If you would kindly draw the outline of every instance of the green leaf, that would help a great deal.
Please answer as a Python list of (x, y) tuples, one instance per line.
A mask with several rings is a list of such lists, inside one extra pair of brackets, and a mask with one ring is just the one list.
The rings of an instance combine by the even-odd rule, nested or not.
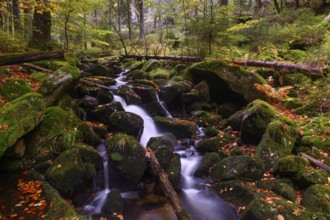
[(120, 153), (116, 152), (115, 152), (111, 154), (111, 159), (116, 161), (120, 161), (124, 158), (123, 157)]

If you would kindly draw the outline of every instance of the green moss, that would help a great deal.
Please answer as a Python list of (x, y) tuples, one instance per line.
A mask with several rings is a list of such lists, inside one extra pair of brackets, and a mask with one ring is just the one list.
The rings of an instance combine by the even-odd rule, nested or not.
[(47, 73), (41, 72), (35, 72), (31, 74), (30, 77), (31, 79), (41, 82), (45, 81), (48, 77), (49, 75)]
[(172, 185), (174, 189), (179, 190), (181, 189), (181, 166), (180, 155), (178, 154), (174, 154), (169, 162), (168, 166), (166, 167), (165, 171), (168, 177), (168, 178)]
[(152, 79), (169, 79), (171, 76), (170, 72), (168, 70), (162, 69), (155, 69), (151, 71), (147, 74), (149, 74), (149, 78)]
[(6, 83), (1, 87), (0, 88), (0, 94), (4, 96), (9, 101), (17, 98), (27, 93), (33, 92), (30, 86), (25, 80), (19, 79), (13, 79)]
[(201, 153), (212, 152), (219, 152), (222, 148), (223, 147), (232, 141), (230, 136), (229, 136), (225, 134), (221, 134), (218, 136), (214, 137), (205, 139), (199, 142), (196, 146), (196, 150)]
[(302, 101), (298, 98), (287, 98), (282, 101), (283, 106), (287, 109), (296, 109), (302, 106), (303, 106), (303, 105)]
[(1, 132), (0, 139), (0, 157), (5, 150), (15, 144), (18, 139), (30, 131), (37, 126), (42, 119), (44, 112), (44, 108), (45, 108), (42, 95), (35, 93), (28, 93), (8, 103), (0, 109), (0, 123), (1, 127), (0, 132)]
[(217, 126), (221, 122), (222, 118), (221, 116), (215, 113), (203, 111), (197, 111), (193, 113), (192, 119), (199, 125), (204, 127), (213, 126)]
[(311, 210), (317, 212), (322, 212), (327, 214), (330, 215), (330, 204), (329, 200), (330, 190), (330, 186), (328, 185), (323, 185), (317, 184), (311, 186), (303, 192), (302, 196), (301, 205), (302, 205)]
[(71, 75), (74, 80), (79, 78), (80, 76), (80, 71), (77, 67), (69, 65), (65, 65), (67, 66), (64, 66), (56, 70), (55, 74), (59, 74), (60, 72), (69, 73)]
[(306, 188), (311, 185), (316, 184), (326, 184), (328, 180), (329, 175), (327, 171), (321, 169), (319, 170), (314, 169), (310, 167), (306, 167), (303, 173), (297, 173), (297, 174), (293, 176), (293, 181), (295, 184), (296, 185), (301, 188)]
[(281, 176), (282, 177), (293, 177), (293, 175), (304, 172), (305, 166), (309, 166), (309, 162), (305, 159), (304, 158), (293, 155), (290, 155), (279, 159), (274, 166), (273, 170), (275, 174), (277, 174)]
[(206, 153), (203, 157), (199, 165), (194, 173), (194, 176), (199, 177), (208, 176), (209, 170), (212, 166), (229, 156), (223, 151), (222, 150), (221, 154), (215, 152), (211, 153)]
[(275, 193), (281, 196), (286, 199), (291, 200), (289, 201), (295, 202), (297, 197), (296, 193), (292, 186), (289, 185), (285, 183), (278, 183), (280, 184), (276, 185), (274, 189)]
[(196, 134), (196, 127), (192, 122), (184, 120), (178, 120), (171, 118), (163, 117), (159, 116), (155, 116), (154, 119), (157, 124), (158, 124), (160, 128), (166, 131), (170, 131), (172, 133), (177, 137), (175, 138), (189, 138)]

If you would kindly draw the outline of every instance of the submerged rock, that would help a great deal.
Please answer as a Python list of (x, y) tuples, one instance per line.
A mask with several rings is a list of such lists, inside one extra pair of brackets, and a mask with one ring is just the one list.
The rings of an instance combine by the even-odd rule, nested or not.
[(134, 190), (140, 181), (147, 166), (147, 160), (145, 156), (145, 150), (135, 138), (131, 136), (124, 134), (115, 134), (115, 135), (106, 140), (106, 145), (108, 157), (109, 174), (111, 188), (115, 188), (121, 191), (127, 191)]
[(35, 128), (39, 123), (42, 119), (44, 114), (44, 108), (45, 108), (42, 95), (35, 93), (29, 93), (18, 98), (8, 103), (0, 109), (0, 129), (1, 133), (0, 138), (0, 158), (6, 149), (14, 145), (18, 139)]

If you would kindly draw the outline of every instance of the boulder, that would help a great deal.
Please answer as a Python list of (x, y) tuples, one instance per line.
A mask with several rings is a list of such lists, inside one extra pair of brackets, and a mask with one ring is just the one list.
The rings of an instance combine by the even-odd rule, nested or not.
[(101, 209), (102, 213), (104, 213), (111, 216), (112, 215), (115, 213), (117, 214), (115, 215), (122, 215), (124, 210), (124, 201), (119, 191), (115, 189), (112, 189), (106, 196), (106, 198), (104, 204)]
[(98, 98), (92, 97), (94, 96), (84, 95), (86, 96), (82, 98), (84, 99), (81, 99), (79, 103), (80, 107), (82, 107), (82, 108), (87, 110), (92, 109), (99, 105), (99, 103), (97, 99)]
[(217, 106), (217, 113), (224, 118), (228, 118), (234, 114), (239, 110), (239, 105), (238, 107), (235, 103), (231, 102), (224, 102), (226, 103), (221, 103), (221, 104)]
[(259, 158), (243, 155), (241, 156), (234, 156), (228, 157), (222, 160), (211, 168), (210, 175), (213, 181), (235, 180), (256, 181), (262, 178), (265, 171), (263, 162)]
[(123, 85), (122, 87), (121, 85), (117, 92), (117, 96), (118, 95), (122, 97), (123, 97), (127, 104), (128, 105), (133, 105), (131, 104), (138, 105), (143, 104), (140, 96), (131, 88), (129, 86)]
[(180, 155), (178, 154), (174, 154), (169, 162), (168, 166), (166, 167), (165, 171), (171, 184), (175, 190), (180, 190), (181, 188), (181, 166)]
[(106, 140), (106, 145), (108, 157), (109, 175), (111, 188), (116, 188), (121, 191), (127, 191), (134, 190), (140, 181), (147, 166), (147, 160), (145, 156), (145, 150), (135, 138), (131, 136), (124, 134), (115, 134), (115, 135)]
[(131, 135), (135, 137), (140, 138), (142, 134), (144, 126), (144, 122), (142, 118), (138, 115), (130, 112), (120, 111), (116, 111), (118, 112), (113, 112), (110, 116), (108, 120), (108, 129), (111, 131), (121, 131), (129, 135)]
[(204, 127), (216, 126), (219, 125), (222, 119), (223, 118), (219, 115), (215, 113), (204, 111), (196, 111), (192, 113), (192, 120), (198, 124), (199, 126)]
[(143, 69), (147, 72), (151, 72), (150, 71), (158, 69), (162, 67), (162, 65), (160, 61), (152, 59), (152, 60), (147, 61), (144, 65)]
[(206, 101), (210, 101), (210, 91), (207, 81), (202, 81), (200, 82), (196, 85), (193, 87), (196, 91), (198, 91), (199, 94), (202, 99)]
[(105, 66), (100, 64), (95, 64), (97, 65), (94, 65), (87, 71), (93, 74), (95, 76), (107, 76), (112, 74), (110, 73), (112, 73), (110, 69)]
[(0, 109), (0, 146), (0, 157), (2, 156), (6, 149), (14, 145), (18, 139), (36, 127), (42, 119), (44, 114), (44, 108), (45, 108), (42, 95), (35, 93), (28, 93), (8, 103)]
[(12, 146), (6, 149), (6, 150), (3, 155), (3, 157), (8, 158), (17, 158), (15, 159), (22, 158), (24, 156), (26, 147), (23, 139), (18, 139), (16, 143)]
[(114, 97), (111, 92), (110, 92), (106, 90), (102, 90), (98, 92), (96, 97), (99, 104), (106, 104), (111, 103), (114, 99)]
[(316, 184), (309, 187), (304, 191), (303, 190), (301, 204), (302, 205), (311, 210), (315, 212), (319, 212), (327, 214), (329, 218), (330, 216), (330, 204), (329, 200), (330, 190), (330, 186), (328, 185), (324, 185)]
[(171, 73), (170, 70), (167, 70), (159, 68), (160, 69), (155, 69), (149, 72), (147, 70), (148, 74), (148, 78), (152, 80), (159, 79), (169, 79), (171, 77)]
[(203, 157), (198, 166), (195, 172), (194, 171), (194, 176), (199, 177), (209, 176), (209, 171), (211, 167), (218, 163), (222, 160), (229, 156), (223, 151), (221, 151), (218, 153), (214, 152), (210, 153), (206, 153)]
[(115, 85), (116, 85), (116, 80), (111, 77), (107, 76), (90, 76), (92, 77), (87, 77), (83, 79), (86, 80), (87, 80), (91, 82), (106, 86)]
[(114, 101), (112, 102), (104, 105), (100, 105), (98, 106), (94, 109), (88, 112), (87, 117), (88, 120), (90, 120), (103, 123), (104, 124), (106, 124), (108, 122), (109, 116), (110, 115), (115, 112), (120, 111), (124, 111), (124, 109), (121, 104), (122, 103)]
[(175, 138), (190, 138), (194, 135), (196, 134), (196, 128), (195, 124), (189, 121), (185, 120), (179, 120), (172, 118), (168, 118), (160, 116), (155, 116), (154, 119), (156, 123), (160, 129), (168, 132), (169, 131), (177, 137)]
[(7, 99), (9, 101), (16, 99), (25, 94), (32, 92), (31, 86), (28, 84), (26, 80), (20, 79), (13, 79), (2, 85), (4, 86), (0, 87), (0, 95), (1, 95)]
[(265, 102), (261, 100), (255, 100), (247, 106), (247, 108), (244, 112), (240, 133), (240, 137), (244, 143), (251, 144), (258, 144), (262, 137), (268, 125), (276, 116), (276, 112), (272, 106)]
[(57, 70), (44, 81), (43, 82), (40, 87), (38, 91), (40, 93), (44, 96), (44, 99), (46, 106), (50, 106), (56, 103), (56, 102), (74, 83), (80, 76), (80, 72), (78, 68), (73, 66), (64, 66)]
[(201, 141), (197, 144), (195, 148), (199, 153), (214, 152), (219, 152), (222, 148), (223, 147), (229, 143), (230, 143), (231, 140), (228, 138), (231, 138), (226, 136), (228, 135), (223, 134), (223, 135), (205, 139)]
[(274, 174), (278, 175), (281, 177), (288, 177), (290, 178), (297, 174), (301, 173), (304, 171), (305, 167), (309, 165), (309, 163), (305, 158), (293, 155), (288, 155), (288, 156), (280, 158), (276, 163), (274, 166), (273, 170)]
[(328, 181), (329, 175), (327, 171), (320, 169), (315, 169), (311, 167), (305, 167), (304, 171), (303, 172), (299, 172), (292, 177), (292, 180), (295, 185), (301, 188), (306, 188), (312, 185), (317, 184), (326, 184)]
[(264, 161), (266, 170), (272, 168), (279, 158), (281, 158), (290, 155), (293, 149), (296, 140), (298, 136), (298, 132), (294, 125), (290, 123), (286, 123), (279, 120), (274, 120), (268, 125), (264, 135), (259, 143), (256, 148), (256, 155)]
[(169, 164), (173, 156), (174, 149), (174, 145), (168, 138), (164, 137), (153, 137), (148, 141), (147, 145), (153, 152), (158, 160), (159, 163), (164, 170)]
[(209, 87), (211, 100), (215, 100), (220, 102), (231, 101), (238, 103), (250, 102), (256, 99), (266, 99), (265, 94), (255, 88), (254, 84), (263, 84), (267, 82), (259, 75), (254, 73), (247, 72), (238, 67), (234, 67), (219, 61), (205, 61), (199, 63), (193, 64), (186, 72), (186, 77), (191, 78), (194, 84), (197, 84), (202, 81), (206, 81)]
[(244, 111), (237, 111), (237, 112), (230, 116), (225, 122), (226, 126), (230, 126), (233, 130), (238, 131), (240, 131), (242, 123), (242, 122), (244, 115)]

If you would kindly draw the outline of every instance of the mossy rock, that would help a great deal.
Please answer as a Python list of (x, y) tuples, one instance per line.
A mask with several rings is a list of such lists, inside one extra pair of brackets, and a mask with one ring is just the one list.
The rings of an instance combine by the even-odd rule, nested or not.
[(148, 78), (152, 80), (157, 79), (169, 79), (171, 76), (171, 74), (169, 70), (161, 69), (155, 69), (151, 71), (148, 74)]
[(18, 139), (35, 128), (43, 118), (45, 106), (43, 100), (42, 95), (35, 93), (29, 93), (18, 98), (8, 103), (0, 109), (0, 126), (1, 124), (0, 133), (0, 158), (6, 149), (14, 145)]
[(289, 97), (291, 98), (287, 98), (282, 101), (283, 106), (287, 109), (296, 109), (302, 106), (303, 106), (303, 105), (302, 101), (298, 98), (293, 98)]
[(154, 119), (156, 123), (159, 127), (160, 129), (168, 132), (169, 131), (177, 137), (175, 138), (190, 138), (196, 134), (196, 126), (192, 122), (184, 120), (179, 120), (172, 118), (168, 118), (160, 116), (155, 116)]
[(262, 178), (265, 171), (263, 162), (259, 158), (255, 157), (247, 156), (244, 155), (240, 156), (234, 156), (228, 157), (222, 160), (211, 168), (210, 176), (213, 181), (235, 180), (256, 181)]
[(95, 109), (92, 110), (87, 113), (87, 119), (90, 120), (103, 123), (104, 124), (106, 124), (108, 122), (109, 116), (110, 115), (115, 112), (120, 111), (125, 111), (123, 107), (120, 102), (113, 101), (113, 102), (106, 104), (102, 105), (98, 105)]
[(1, 88), (0, 86), (0, 94), (4, 97), (9, 101), (16, 99), (25, 94), (32, 92), (31, 86), (27, 83), (27, 81), (20, 79), (12, 79), (4, 84)]
[(243, 206), (247, 206), (250, 202), (257, 198), (255, 193), (253, 192), (257, 190), (257, 188), (256, 187), (250, 184), (246, 184), (245, 182), (231, 180), (233, 181), (223, 181), (212, 186), (212, 190), (217, 196), (226, 201), (232, 203), (237, 207)]
[(232, 115), (225, 121), (225, 125), (228, 126), (230, 126), (233, 130), (238, 131), (240, 131), (244, 115), (244, 111), (238, 111)]
[(148, 61), (144, 64), (144, 65), (143, 69), (147, 72), (161, 68), (162, 66), (161, 62), (157, 60), (150, 60)]
[(316, 184), (309, 187), (303, 192), (302, 196), (301, 205), (302, 205), (311, 210), (315, 212), (319, 212), (324, 213), (330, 216), (330, 204), (329, 200), (330, 190), (330, 186), (328, 185), (324, 185)]
[(200, 126), (204, 127), (215, 126), (219, 125), (220, 121), (221, 123), (222, 118), (221, 116), (215, 113), (204, 111), (195, 111), (197, 112), (193, 112), (192, 119), (195, 122)]
[(197, 151), (201, 153), (212, 152), (218, 152), (226, 145), (231, 142), (231, 137), (226, 134), (221, 134), (221, 135), (214, 137), (205, 139), (199, 142), (198, 143), (195, 148), (196, 148)]
[(111, 77), (107, 76), (91, 76), (84, 79), (87, 80), (91, 82), (106, 86), (115, 85), (116, 85), (116, 80)]
[(181, 188), (181, 166), (180, 155), (178, 154), (174, 154), (165, 170), (166, 173), (171, 184), (175, 190), (180, 190)]
[(108, 123), (108, 129), (111, 131), (120, 131), (132, 136), (136, 137), (138, 140), (141, 136), (143, 131), (144, 126), (144, 122), (142, 118), (138, 115), (134, 113), (122, 111), (116, 111), (118, 112), (114, 112), (109, 116)]
[(265, 102), (261, 100), (255, 100), (247, 106), (247, 108), (244, 113), (241, 128), (241, 132), (240, 136), (244, 143), (257, 144), (258, 144), (262, 137), (265, 132), (268, 125), (276, 116), (276, 112), (272, 106)]
[(288, 124), (283, 122), (279, 120), (274, 120), (268, 125), (264, 135), (259, 143), (256, 148), (256, 156), (260, 157), (265, 163), (266, 170), (272, 168), (279, 158), (281, 158), (291, 154), (296, 140), (298, 136), (298, 132), (296, 128), (292, 124)]
[(174, 149), (174, 145), (168, 138), (161, 136), (163, 137), (154, 137), (150, 138), (147, 144), (147, 148), (148, 146), (154, 153), (159, 163), (164, 170), (169, 164), (173, 155)]
[(40, 93), (44, 96), (44, 98), (46, 106), (50, 106), (56, 103), (56, 102), (74, 83), (80, 76), (80, 71), (77, 67), (71, 66), (64, 66), (57, 70), (46, 79), (41, 85), (38, 91)]
[(198, 83), (205, 80), (208, 84), (210, 89), (210, 95), (212, 100), (216, 100), (222, 102), (228, 101), (232, 101), (240, 103), (245, 102), (250, 102), (256, 99), (264, 99), (266, 98), (264, 94), (256, 89), (254, 85), (256, 84), (263, 84), (267, 82), (259, 75), (254, 73), (250, 73), (245, 71), (238, 67), (234, 67), (219, 61), (205, 61), (199, 63), (193, 64), (186, 72), (186, 77), (192, 79), (193, 83), (197, 84)]
[(311, 185), (316, 184), (325, 184), (329, 181), (328, 180), (329, 175), (327, 171), (320, 169), (318, 170), (311, 167), (305, 167), (304, 171), (296, 174), (296, 175), (293, 176), (292, 180), (295, 184), (297, 186), (301, 188), (306, 188)]
[(288, 155), (288, 156), (280, 158), (276, 163), (274, 166), (273, 171), (273, 172), (281, 177), (291, 177), (296, 174), (301, 173), (304, 171), (305, 167), (309, 165), (309, 162), (305, 159), (301, 157), (293, 155)]
[(147, 166), (147, 160), (145, 156), (145, 150), (135, 138), (131, 136), (124, 134), (116, 134), (105, 141), (109, 160), (109, 178), (111, 179), (110, 184), (112, 188), (116, 188), (122, 191), (127, 191), (135, 189), (141, 178)]
[(142, 104), (142, 102), (141, 97), (133, 90), (135, 89), (128, 87), (130, 86), (124, 85), (117, 90), (117, 95), (118, 95), (124, 98), (124, 99), (128, 105), (135, 104), (133, 105), (138, 105)]
[(148, 73), (143, 70), (137, 69), (138, 70), (133, 70), (130, 74), (133, 80), (142, 79), (149, 79), (149, 77)]
[(209, 176), (209, 171), (211, 167), (218, 163), (222, 160), (228, 157), (228, 156), (225, 151), (221, 151), (218, 153), (214, 152), (210, 153), (206, 153), (203, 157), (198, 166), (195, 172), (194, 171), (194, 176), (199, 177)]
[(104, 204), (101, 209), (102, 213), (109, 214), (107, 215), (112, 215), (113, 213), (117, 213), (117, 215), (121, 215), (123, 214), (124, 206), (124, 201), (119, 191), (115, 189), (112, 189), (106, 196), (106, 198)]
[(279, 195), (286, 199), (291, 201), (294, 202), (296, 201), (297, 196), (296, 192), (293, 187), (286, 183), (280, 183), (276, 185), (274, 189), (274, 192)]
[(32, 79), (42, 83), (44, 81), (48, 78), (49, 75), (47, 73), (41, 72), (35, 72), (31, 74), (30, 77)]
[(87, 71), (93, 74), (95, 76), (107, 76), (112, 74), (110, 73), (112, 73), (110, 69), (105, 66), (100, 64), (97, 64), (93, 66)]
[(96, 149), (89, 145), (82, 143), (78, 143), (74, 145), (75, 146), (73, 147), (78, 149), (83, 161), (97, 166), (99, 168), (101, 167), (103, 163), (101, 162), (103, 161), (102, 157), (98, 151)]
[(79, 153), (78, 149), (72, 149), (62, 152), (59, 157), (55, 159), (54, 163), (47, 169), (46, 173), (46, 177), (50, 184), (62, 194), (69, 194), (74, 191), (78, 192), (83, 190), (84, 186), (84, 164), (80, 154)]
[(83, 125), (82, 121), (73, 114), (63, 110), (59, 107), (48, 107), (44, 112), (44, 118), (37, 128), (32, 131), (29, 136), (25, 138), (26, 142), (26, 153), (28, 158), (33, 158), (39, 154), (43, 152), (49, 151), (57, 153), (61, 153), (63, 151), (72, 147), (76, 143), (83, 140), (84, 132)]
[(3, 157), (8, 158), (17, 158), (15, 159), (22, 158), (24, 156), (25, 152), (26, 149), (25, 144), (23, 139), (18, 139), (16, 143), (5, 151), (3, 155)]

